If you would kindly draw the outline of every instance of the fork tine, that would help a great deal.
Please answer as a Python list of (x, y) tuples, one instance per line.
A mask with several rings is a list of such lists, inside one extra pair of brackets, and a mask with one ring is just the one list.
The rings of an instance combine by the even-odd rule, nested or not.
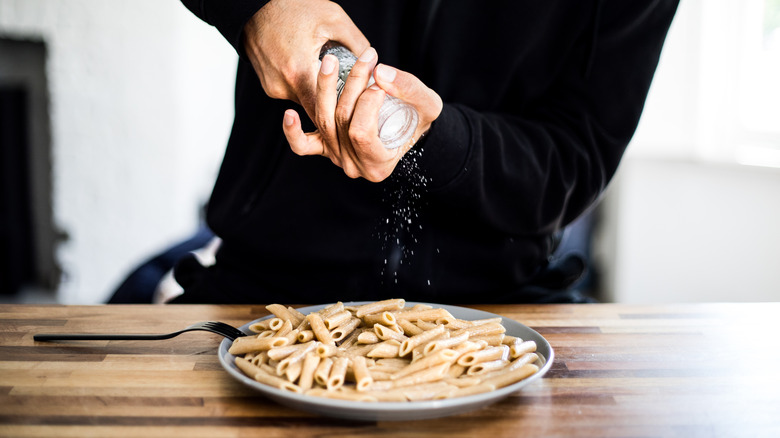
[(232, 326), (222, 322), (216, 321), (208, 321), (203, 323), (204, 327), (217, 333), (227, 338), (234, 339), (238, 337), (245, 336), (245, 334), (236, 328)]

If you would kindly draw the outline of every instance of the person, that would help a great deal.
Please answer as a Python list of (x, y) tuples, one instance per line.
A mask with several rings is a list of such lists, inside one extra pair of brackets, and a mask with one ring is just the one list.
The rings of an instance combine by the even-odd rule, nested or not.
[[(235, 94), (235, 120), (207, 213), (208, 225), (222, 241), (213, 264), (181, 263), (174, 272), (184, 291), (174, 303), (314, 303), (391, 298), (439, 303), (540, 302), (587, 302), (568, 287), (584, 272), (576, 257), (550, 261), (561, 229), (592, 208), (611, 179), (636, 128), (678, 0), (507, 1), (361, 0), (333, 2), (322, 0), (245, 0), (236, 2), (182, 0), (185, 6), (220, 32), (239, 54)], [(377, 137), (377, 112), (386, 94), (399, 98), (416, 109), (420, 120), (411, 142), (397, 149), (385, 149)], [(331, 41), (343, 45), (359, 57), (338, 98), (335, 59), (319, 58), (322, 47)]]

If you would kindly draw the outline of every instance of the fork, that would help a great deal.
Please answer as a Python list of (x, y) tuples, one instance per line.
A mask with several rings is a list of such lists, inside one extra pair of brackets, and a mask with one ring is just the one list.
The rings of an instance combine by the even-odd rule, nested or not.
[(193, 324), (181, 330), (169, 333), (161, 334), (91, 334), (87, 333), (81, 334), (38, 334), (34, 335), (34, 341), (79, 340), (161, 340), (173, 338), (183, 333), (191, 331), (206, 331), (218, 334), (230, 340), (247, 335), (238, 329), (225, 323), (213, 321), (206, 321)]

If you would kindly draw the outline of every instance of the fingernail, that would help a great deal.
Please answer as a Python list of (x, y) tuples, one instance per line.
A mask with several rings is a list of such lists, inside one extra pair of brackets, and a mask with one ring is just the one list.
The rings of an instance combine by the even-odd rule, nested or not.
[(294, 122), (294, 118), (292, 114), (288, 111), (286, 111), (284, 115), (283, 121), (284, 125), (288, 127), (292, 126)]
[(375, 84), (373, 84), (367, 88), (376, 91), (378, 91), (383, 90), (380, 87)]
[(331, 55), (325, 55), (322, 60), (321, 65), (320, 72), (325, 75), (330, 75), (334, 70), (336, 66), (338, 61), (336, 60), (335, 56)]
[(373, 60), (376, 55), (376, 52), (374, 48), (370, 47), (369, 47), (360, 55), (359, 60), (362, 62), (369, 62)]
[(376, 69), (376, 77), (380, 80), (387, 82), (393, 82), (396, 76), (397, 71), (393, 68), (383, 64), (379, 64)]

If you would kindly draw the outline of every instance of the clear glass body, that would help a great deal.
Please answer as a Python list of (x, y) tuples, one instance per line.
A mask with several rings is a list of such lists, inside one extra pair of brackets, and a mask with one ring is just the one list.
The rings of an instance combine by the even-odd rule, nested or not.
[[(401, 100), (392, 96), (387, 95), (380, 109), (378, 119), (378, 136), (385, 147), (392, 150), (410, 142), (417, 126), (419, 117), (415, 109)], [(320, 54), (320, 60), (327, 54), (333, 55), (338, 59), (339, 65), (337, 92), (340, 96), (350, 71), (357, 60), (356, 56), (345, 47), (334, 44), (326, 44)], [(369, 82), (369, 86), (374, 83), (373, 76)]]

